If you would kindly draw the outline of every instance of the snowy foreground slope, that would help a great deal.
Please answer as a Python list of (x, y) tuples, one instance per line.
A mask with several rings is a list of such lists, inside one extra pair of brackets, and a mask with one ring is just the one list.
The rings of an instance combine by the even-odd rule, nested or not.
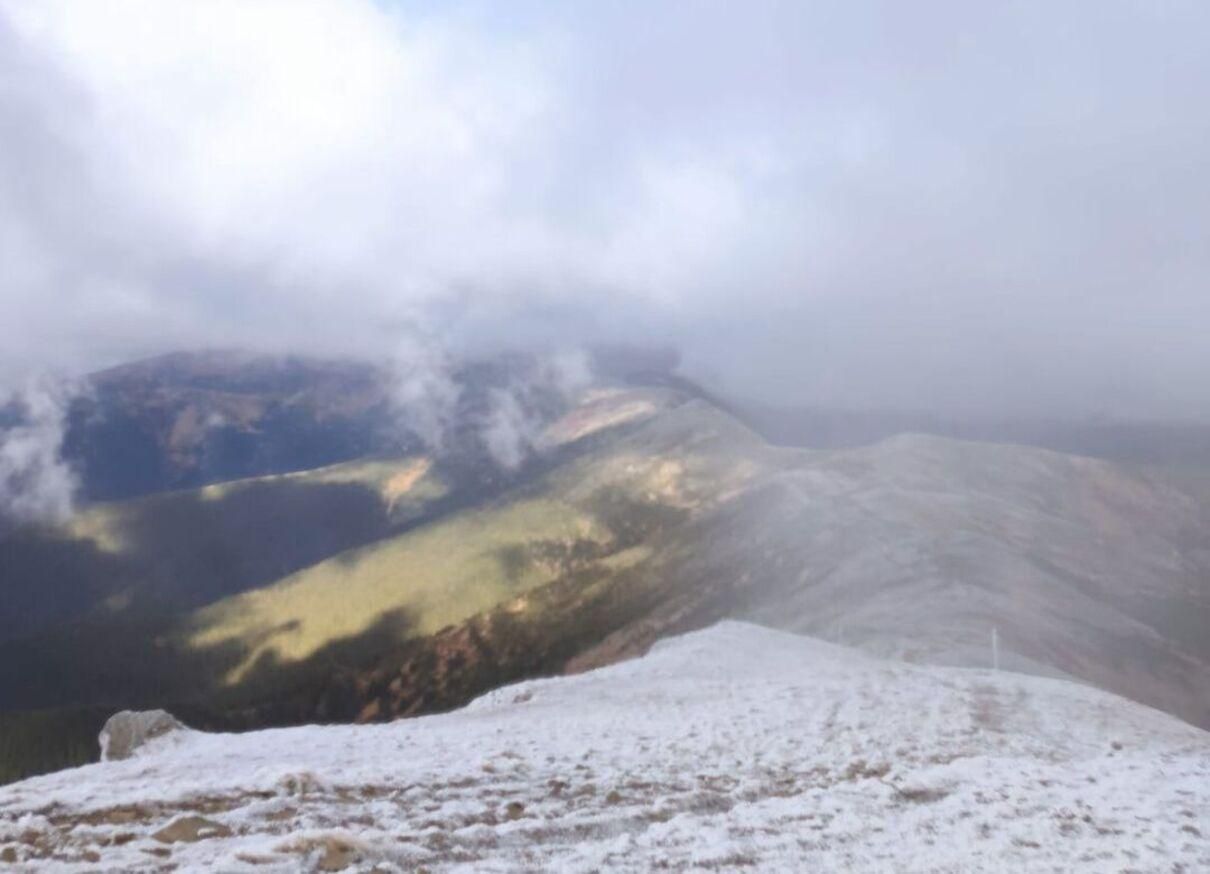
[(284, 871), (313, 870), (444, 871), (717, 869), (911, 871), (1210, 871), (1210, 735), (1156, 711), (1084, 686), (1007, 673), (914, 666), (751, 625), (730, 622), (657, 645), (647, 657), (578, 676), (528, 682), (491, 693), (460, 712), (375, 726), (310, 727), (225, 736), (182, 731), (151, 742), (137, 757), (59, 773), (0, 788), (0, 858), (6, 870), (159, 870)]

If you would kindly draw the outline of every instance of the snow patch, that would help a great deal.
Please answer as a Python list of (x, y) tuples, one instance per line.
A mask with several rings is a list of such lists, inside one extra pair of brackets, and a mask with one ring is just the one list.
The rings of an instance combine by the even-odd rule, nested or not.
[[(589, 673), (522, 683), (485, 695), (460, 712), (381, 725), (308, 727), (226, 735), (186, 732), (176, 744), (150, 747), (138, 758), (66, 771), (0, 788), (0, 849), (31, 870), (151, 870), (169, 862), (186, 871), (410, 870), (455, 871), (716, 869), (909, 871), (1030, 870), (1210, 870), (1210, 735), (1155, 710), (1073, 683), (1006, 673), (910, 665), (743, 623), (729, 622), (656, 645), (646, 657)], [(184, 816), (205, 826), (168, 845), (153, 836)]]

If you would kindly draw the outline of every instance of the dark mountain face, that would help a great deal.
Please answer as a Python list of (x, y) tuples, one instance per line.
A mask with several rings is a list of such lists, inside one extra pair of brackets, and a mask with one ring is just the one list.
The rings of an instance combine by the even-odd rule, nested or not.
[[(71, 408), (63, 453), (79, 474), (82, 501), (66, 526), (47, 526), (0, 518), (0, 640), (37, 633), (121, 602), (155, 615), (196, 607), (270, 582), (337, 553), (386, 536), (418, 522), (372, 484), (327, 467), (358, 460), (383, 467), (423, 455), (442, 491), (425, 513), (475, 506), (552, 462), (527, 451), (514, 465), (502, 466), (485, 435), (500, 426), (501, 404), (508, 406), (508, 425), (528, 439), (567, 408), (567, 394), (545, 359), (516, 353), (454, 363), (439, 374), (449, 407), (440, 447), (428, 448), (408, 424), (414, 417), (408, 403), (430, 403), (398, 389), (408, 374), (367, 363), (253, 355), (235, 352), (177, 353), (96, 373)], [(23, 424), (24, 412), (16, 405), (0, 410), (0, 427)], [(626, 356), (616, 352), (606, 364), (624, 366)], [(653, 359), (636, 356), (637, 365), (649, 369)], [(232, 484), (204, 495), (201, 486)], [(312, 478), (276, 476), (314, 471)]]
[[(365, 456), (408, 454), (422, 449), (422, 441), (409, 423), (409, 402), (396, 395), (402, 375), (385, 365), (295, 357), (266, 357), (237, 352), (174, 353), (97, 373), (87, 380), (87, 391), (72, 404), (62, 454), (81, 474), (81, 497), (88, 501), (108, 501), (250, 477), (305, 470)], [(446, 374), (454, 397), (441, 453), (453, 469), (491, 477), (493, 468), (482, 439), (498, 392), (507, 392), (525, 422), (542, 422), (557, 414), (565, 403), (557, 384), (552, 383), (536, 355), (504, 354), (485, 359), (457, 362)], [(610, 366), (619, 366), (615, 351)]]
[(395, 448), (409, 437), (394, 430), (382, 373), (370, 365), (289, 358), (260, 358), (237, 353), (174, 354), (98, 373), (89, 380), (89, 392), (73, 404), (62, 454), (79, 470), (85, 500), (111, 500), (245, 477), (306, 469)]

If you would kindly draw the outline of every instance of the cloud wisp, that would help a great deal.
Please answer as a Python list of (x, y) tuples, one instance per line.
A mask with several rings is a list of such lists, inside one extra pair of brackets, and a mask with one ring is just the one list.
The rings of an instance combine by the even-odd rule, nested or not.
[(71, 514), (79, 484), (76, 474), (62, 458), (61, 451), (66, 431), (68, 407), (77, 389), (69, 382), (40, 379), (31, 381), (8, 397), (0, 397), (0, 410), (4, 410), (11, 422), (0, 424), (0, 527), (4, 522), (31, 523), (58, 523), (66, 520)]
[(454, 449), (460, 440), (469, 440), (475, 450), (484, 452), (502, 471), (514, 471), (535, 454), (543, 450), (543, 431), (551, 416), (570, 404), (593, 381), (588, 355), (581, 350), (548, 351), (522, 356), (509, 356), (484, 364), (491, 373), (475, 375), (475, 364), (457, 360), (433, 337), (415, 335), (400, 347), (386, 371), (390, 407), (402, 433), (416, 436), (425, 450), (440, 456)]

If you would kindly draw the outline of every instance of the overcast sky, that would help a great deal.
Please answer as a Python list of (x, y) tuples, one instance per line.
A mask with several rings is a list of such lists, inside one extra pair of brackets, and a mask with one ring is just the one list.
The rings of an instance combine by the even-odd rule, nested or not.
[(72, 373), (167, 349), (228, 344), (329, 353), (388, 354), (419, 327), (459, 348), (628, 338), (668, 340), (683, 347), (689, 372), (780, 401), (967, 411), (1210, 417), (1210, 5), (1204, 2), (374, 3), (369, 0), (0, 0), (0, 374), (48, 368)]

